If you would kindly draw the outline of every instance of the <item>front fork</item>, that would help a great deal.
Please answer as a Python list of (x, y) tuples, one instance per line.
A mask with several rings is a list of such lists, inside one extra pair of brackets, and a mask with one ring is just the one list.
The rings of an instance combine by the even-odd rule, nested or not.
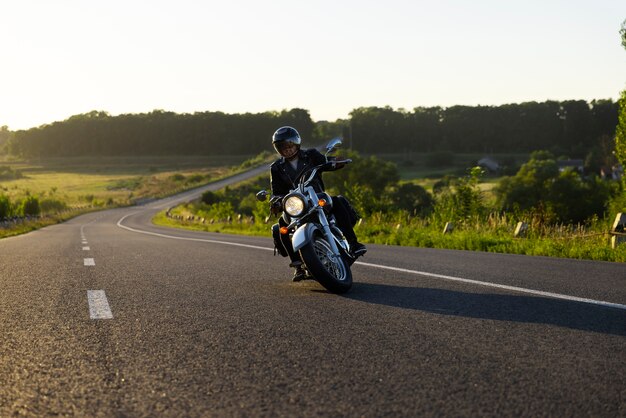
[(333, 251), (333, 256), (338, 257), (340, 253), (339, 249), (335, 240), (335, 237), (331, 230), (330, 225), (327, 218), (321, 207), (317, 210), (319, 211), (319, 216), (320, 224), (324, 231), (326, 237)]

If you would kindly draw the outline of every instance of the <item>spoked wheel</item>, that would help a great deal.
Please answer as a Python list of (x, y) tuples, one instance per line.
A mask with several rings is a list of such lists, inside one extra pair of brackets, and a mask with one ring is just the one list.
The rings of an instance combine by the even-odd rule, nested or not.
[(330, 245), (326, 239), (320, 234), (316, 233), (310, 243), (303, 247), (300, 251), (302, 259), (311, 273), (317, 281), (330, 291), (336, 293), (343, 293), (348, 291), (352, 285), (352, 279), (351, 270), (341, 254), (334, 254)]

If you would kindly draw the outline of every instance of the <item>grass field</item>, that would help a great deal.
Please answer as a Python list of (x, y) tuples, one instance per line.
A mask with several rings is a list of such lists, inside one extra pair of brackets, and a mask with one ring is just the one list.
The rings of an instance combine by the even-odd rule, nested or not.
[[(128, 205), (145, 198), (162, 197), (205, 184), (244, 169), (242, 164), (257, 162), (246, 156), (236, 156), (188, 157), (177, 156), (173, 157), (147, 157), (71, 158), (24, 161), (9, 159), (0, 160), (3, 175), (0, 179), (0, 195), (7, 196), (15, 207), (27, 196), (36, 196), (42, 204), (42, 218), (0, 225), (0, 238), (19, 234), (62, 221), (85, 212), (102, 208)], [(55, 204), (44, 204), (51, 201)]]
[(0, 193), (7, 195), (14, 201), (30, 195), (60, 199), (71, 207), (95, 202), (108, 202), (118, 204), (128, 204), (134, 199), (163, 196), (200, 184), (205, 183), (228, 173), (248, 157), (227, 157), (146, 157), (130, 158), (126, 157), (92, 158), (70, 158), (33, 161), (0, 161), (0, 166), (7, 166), (20, 173), (21, 178), (0, 180)]

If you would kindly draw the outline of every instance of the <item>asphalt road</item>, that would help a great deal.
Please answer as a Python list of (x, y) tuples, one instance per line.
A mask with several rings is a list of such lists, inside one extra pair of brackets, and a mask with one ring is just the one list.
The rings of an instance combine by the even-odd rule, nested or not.
[(291, 283), (287, 259), (273, 256), (271, 239), (183, 231), (150, 225), (151, 215), (177, 200), (171, 199), (141, 206), (89, 214), (26, 235), (0, 240), (0, 415), (161, 416), (533, 416), (626, 416), (626, 266), (622, 264), (482, 253), (369, 245), (368, 254), (353, 269), (355, 284), (349, 295), (331, 295), (315, 282)]

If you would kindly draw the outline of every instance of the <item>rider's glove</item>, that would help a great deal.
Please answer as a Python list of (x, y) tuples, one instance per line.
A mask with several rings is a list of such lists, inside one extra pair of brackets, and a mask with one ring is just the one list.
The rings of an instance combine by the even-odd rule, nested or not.
[(282, 200), (283, 196), (273, 196), (270, 200), (270, 212), (274, 215), (279, 215), (282, 210)]

